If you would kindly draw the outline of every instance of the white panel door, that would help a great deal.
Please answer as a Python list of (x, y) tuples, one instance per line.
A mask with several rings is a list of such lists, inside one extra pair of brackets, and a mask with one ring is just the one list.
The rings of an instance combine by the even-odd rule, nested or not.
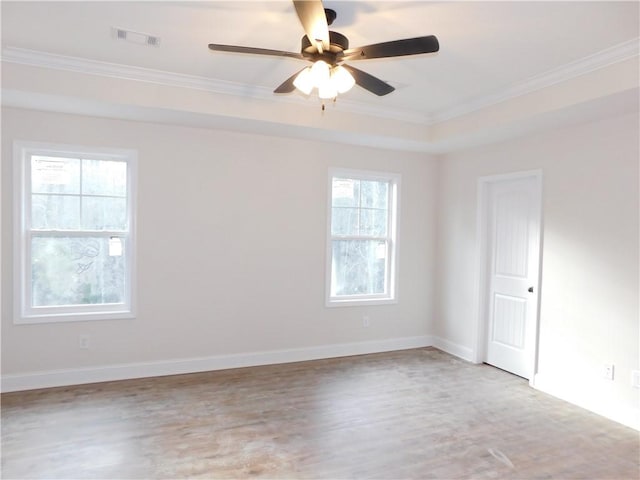
[(537, 313), (537, 292), (539, 263), (540, 193), (538, 177), (526, 177), (520, 179), (491, 182), (488, 191), (488, 275), (488, 313), (486, 363), (490, 364), (528, 379), (531, 377), (535, 344)]

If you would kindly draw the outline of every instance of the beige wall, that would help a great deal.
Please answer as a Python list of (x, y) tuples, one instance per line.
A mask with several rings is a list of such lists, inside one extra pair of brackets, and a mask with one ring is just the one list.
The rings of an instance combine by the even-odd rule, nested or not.
[[(2, 111), (2, 259), (2, 373), (6, 375), (187, 359), (230, 354), (239, 354), (424, 336), (431, 332), (436, 178), (435, 161), (416, 154), (201, 129), (46, 113), (8, 108)], [(12, 316), (12, 228), (12, 143), (15, 139), (138, 149), (138, 314), (135, 320), (99, 321), (14, 326)], [(327, 174), (330, 166), (398, 172), (402, 175), (400, 230), (399, 289), (400, 302), (394, 306), (325, 308), (325, 263)], [(91, 349), (79, 350), (77, 340), (81, 334), (91, 335)], [(363, 328), (362, 315), (370, 316), (371, 327)]]
[[(638, 390), (630, 386), (631, 370), (639, 368), (639, 341), (638, 270), (639, 134), (638, 115), (634, 114), (540, 134), (484, 148), (446, 155), (440, 161), (438, 212), (438, 284), (434, 334), (440, 339), (464, 350), (473, 350), (475, 326), (478, 317), (477, 296), (477, 181), (480, 176), (536, 169), (543, 170), (543, 232), (544, 238), (541, 297), (539, 367), (535, 385), (542, 389), (627, 423), (638, 422)], [(615, 378), (613, 382), (602, 379), (601, 369), (604, 364), (615, 364)]]

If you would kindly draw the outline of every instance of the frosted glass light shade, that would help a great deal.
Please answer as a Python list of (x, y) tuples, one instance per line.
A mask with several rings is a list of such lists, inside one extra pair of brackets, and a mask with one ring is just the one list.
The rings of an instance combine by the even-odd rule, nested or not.
[(338, 94), (339, 93), (344, 93), (350, 90), (355, 84), (355, 80), (351, 74), (346, 69), (341, 66), (336, 66), (331, 73), (331, 80)]
[(321, 60), (315, 62), (311, 68), (311, 74), (312, 74), (315, 86), (319, 88), (322, 85), (330, 79), (330, 66), (325, 62)]
[(318, 96), (322, 99), (329, 99), (334, 98), (340, 93), (344, 93), (348, 91), (355, 85), (355, 81), (352, 75), (344, 67), (340, 66), (331, 67), (324, 61), (318, 60), (313, 65), (302, 70), (294, 80), (293, 85), (300, 91), (308, 96), (314, 88), (318, 88)]
[(314, 87), (313, 75), (311, 71), (311, 67), (307, 67), (298, 74), (293, 83), (296, 88), (306, 95), (309, 95)]
[(338, 93), (333, 81), (330, 79), (323, 84), (319, 86), (318, 91), (318, 95), (320, 99), (331, 99), (336, 97)]

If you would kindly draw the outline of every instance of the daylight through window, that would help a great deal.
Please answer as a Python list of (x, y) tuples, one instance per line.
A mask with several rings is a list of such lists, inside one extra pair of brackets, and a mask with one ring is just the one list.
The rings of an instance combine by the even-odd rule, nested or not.
[(396, 294), (395, 275), (396, 253), (396, 215), (399, 181), (399, 175), (368, 172), (333, 170), (330, 177), (330, 216), (328, 282), (328, 304), (336, 304), (387, 303), (395, 300)]
[(132, 317), (133, 258), (133, 198), (132, 193), (135, 155), (129, 151), (91, 151), (70, 147), (27, 144), (16, 144), (17, 172), (20, 176), (21, 200), (16, 217), (19, 222), (17, 247), (20, 251), (16, 268), (20, 284), (17, 289), (20, 297), (16, 303), (21, 307), (16, 322), (59, 321), (98, 318)]

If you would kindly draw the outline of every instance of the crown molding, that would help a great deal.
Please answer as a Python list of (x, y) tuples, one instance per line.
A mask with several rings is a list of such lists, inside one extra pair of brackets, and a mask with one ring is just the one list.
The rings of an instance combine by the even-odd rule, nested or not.
[[(269, 87), (254, 86), (204, 77), (107, 62), (8, 46), (2, 49), (1, 61), (5, 62), (52, 69), (70, 71), (85, 74), (150, 83), (165, 86), (202, 90), (218, 94), (247, 97), (270, 102), (291, 103), (306, 107), (318, 108), (318, 104), (302, 96), (275, 95)], [(416, 112), (379, 107), (340, 98), (341, 110), (353, 113), (426, 125), (428, 121), (427, 117)]]
[[(140, 81), (168, 86), (177, 86), (233, 95), (240, 95), (246, 92), (246, 87), (240, 84), (218, 80), (213, 80), (202, 77), (193, 76), (134, 66), (106, 62), (78, 57), (68, 56), (8, 46), (2, 49), (2, 61), (12, 63), (51, 69), (62, 70), (121, 79)], [(261, 87), (254, 87), (257, 91)]]
[[(203, 77), (113, 63), (7, 46), (2, 49), (1, 61), (6, 62), (115, 78), (138, 81), (167, 86), (202, 90), (218, 94), (247, 97), (269, 102), (292, 103), (309, 108), (317, 108), (317, 104), (301, 96), (276, 96), (269, 88), (238, 83)], [(640, 55), (640, 38), (635, 38), (533, 77), (495, 93), (473, 99), (468, 102), (429, 115), (409, 110), (391, 109), (353, 101), (343, 98), (339, 99), (341, 110), (351, 113), (401, 121), (428, 126), (456, 118), (571, 79), (628, 59)]]
[(445, 109), (430, 116), (428, 123), (431, 125), (453, 119), (509, 100), (580, 76), (639, 55), (640, 51), (640, 36), (633, 39), (616, 45), (596, 53), (535, 76), (525, 81), (511, 86), (499, 92), (474, 99), (470, 101), (449, 109)]

